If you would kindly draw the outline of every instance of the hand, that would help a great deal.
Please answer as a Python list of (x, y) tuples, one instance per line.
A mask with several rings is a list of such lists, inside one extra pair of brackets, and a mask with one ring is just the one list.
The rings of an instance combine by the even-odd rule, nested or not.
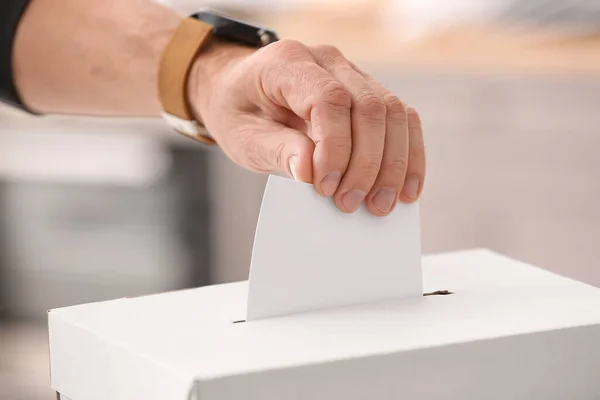
[(250, 170), (267, 173), (285, 171), (297, 180), (312, 183), (319, 194), (333, 197), (338, 208), (345, 212), (354, 212), (364, 200), (368, 208), (374, 215), (383, 216), (392, 211), (397, 201), (414, 202), (422, 191), (425, 173), (425, 154), (420, 120), (416, 111), (406, 106), (394, 95), (346, 59), (339, 50), (331, 46), (310, 47), (292, 40), (281, 40), (257, 51), (231, 45), (218, 44), (202, 54), (194, 65), (189, 82), (190, 101), (198, 116), (224, 151), (233, 161)]

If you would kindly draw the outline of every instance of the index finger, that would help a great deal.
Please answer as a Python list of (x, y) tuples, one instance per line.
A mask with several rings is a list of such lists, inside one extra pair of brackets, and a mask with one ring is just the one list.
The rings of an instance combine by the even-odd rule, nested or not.
[(262, 85), (268, 97), (279, 106), (286, 107), (305, 120), (310, 122), (307, 134), (315, 144), (315, 150), (313, 154), (313, 183), (318, 193), (325, 196), (332, 196), (336, 191), (349, 163), (352, 148), (351, 127), (351, 110), (352, 98), (346, 87), (323, 68), (317, 64), (309, 50), (298, 42), (287, 41), (278, 45), (277, 58), (284, 58), (286, 62), (271, 64), (262, 80)]

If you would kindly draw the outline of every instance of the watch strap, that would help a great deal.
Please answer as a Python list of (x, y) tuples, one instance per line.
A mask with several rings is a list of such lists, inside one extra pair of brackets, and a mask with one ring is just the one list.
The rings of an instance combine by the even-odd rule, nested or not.
[(188, 103), (187, 88), (188, 78), (192, 64), (200, 51), (208, 44), (212, 36), (213, 26), (209, 24), (194, 18), (186, 18), (180, 24), (175, 31), (163, 54), (159, 69), (159, 96), (164, 112), (165, 119), (181, 133), (194, 139), (207, 144), (215, 144), (214, 139), (207, 135), (205, 129), (197, 120)]

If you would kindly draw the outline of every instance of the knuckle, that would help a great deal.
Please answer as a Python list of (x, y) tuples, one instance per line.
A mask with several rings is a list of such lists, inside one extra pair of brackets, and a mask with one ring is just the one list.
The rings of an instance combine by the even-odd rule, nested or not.
[(261, 82), (271, 82), (271, 83), (280, 81), (285, 74), (281, 65), (277, 65), (273, 64), (268, 64), (262, 69), (260, 74)]
[(364, 76), (367, 76), (367, 74), (366, 74), (360, 70), (360, 69), (356, 64), (351, 61), (347, 60), (349, 61), (347, 61), (350, 67), (354, 70), (360, 73)]
[(357, 95), (357, 99), (358, 107), (362, 109), (366, 113), (370, 115), (385, 115), (386, 111), (386, 106), (382, 98), (373, 91), (371, 90), (365, 90)]
[(336, 59), (343, 58), (343, 55), (341, 51), (336, 47), (332, 45), (320, 45), (315, 47), (314, 46), (315, 53), (319, 54), (321, 56), (320, 57), (331, 60)]
[(286, 58), (290, 58), (295, 59), (304, 57), (307, 51), (306, 46), (300, 42), (296, 40), (288, 39), (283, 39), (279, 41), (272, 44), (272, 50), (275, 51)]
[(330, 105), (341, 107), (350, 108), (352, 101), (351, 95), (341, 82), (335, 81), (329, 81), (323, 85), (321, 92), (321, 100), (326, 103)]
[(340, 55), (342, 54), (340, 50), (336, 47), (334, 45), (324, 44), (326, 45), (321, 45), (317, 47), (319, 51), (325, 54), (330, 54)]
[(411, 148), (410, 153), (410, 157), (412, 160), (424, 162), (425, 158), (425, 151), (424, 147), (420, 146), (416, 147)]
[(347, 156), (351, 153), (352, 149), (352, 142), (350, 136), (334, 136), (327, 139), (323, 141), (323, 144), (326, 148), (329, 156)]
[(387, 164), (386, 162), (385, 171), (395, 176), (400, 176), (405, 174), (407, 170), (408, 164), (407, 160), (403, 158), (399, 158), (391, 160)]
[(406, 115), (407, 111), (404, 104), (397, 96), (391, 94), (387, 94), (384, 96), (384, 100), (388, 114), (399, 115)]
[(415, 109), (411, 107), (407, 107), (406, 110), (408, 117), (410, 122), (421, 123), (420, 115), (419, 114)]
[(374, 177), (378, 175), (381, 165), (381, 161), (379, 157), (375, 156), (369, 156), (360, 166), (361, 171), (364, 176)]
[(297, 146), (298, 152), (297, 156), (301, 159), (306, 158), (311, 159), (315, 149), (315, 145), (314, 142), (307, 137)]

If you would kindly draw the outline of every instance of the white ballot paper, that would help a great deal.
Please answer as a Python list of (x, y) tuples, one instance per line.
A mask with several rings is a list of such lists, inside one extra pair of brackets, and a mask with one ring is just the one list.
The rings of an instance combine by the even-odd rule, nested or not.
[(364, 205), (354, 213), (348, 215), (337, 209), (332, 199), (322, 197), (316, 193), (312, 185), (273, 175), (268, 180), (263, 199), (255, 237), (250, 271), (247, 321), (320, 309), (413, 296), (422, 296), (420, 225), (418, 205), (399, 203), (391, 214), (385, 217), (377, 217), (370, 214)]

